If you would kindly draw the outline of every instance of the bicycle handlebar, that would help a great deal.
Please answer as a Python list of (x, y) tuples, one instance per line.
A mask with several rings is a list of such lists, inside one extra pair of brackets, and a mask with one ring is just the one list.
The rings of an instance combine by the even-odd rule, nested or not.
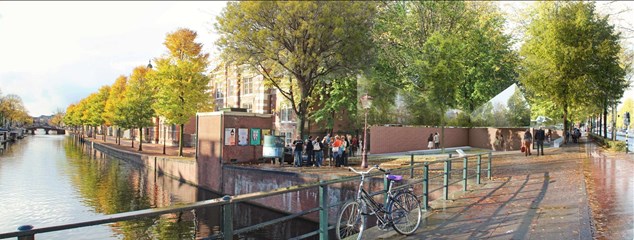
[(365, 171), (358, 171), (351, 167), (348, 167), (349, 170), (361, 175), (364, 175), (369, 173), (373, 170), (376, 169), (383, 172), (387, 174), (389, 172), (386, 170), (381, 168), (377, 165), (376, 165), (371, 168), (364, 172)]

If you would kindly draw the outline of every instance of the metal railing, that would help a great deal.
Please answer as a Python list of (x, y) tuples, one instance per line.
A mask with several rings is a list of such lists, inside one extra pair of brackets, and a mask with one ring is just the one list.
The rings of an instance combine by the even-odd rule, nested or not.
[[(330, 204), (328, 190), (333, 184), (360, 180), (359, 175), (331, 180), (275, 189), (269, 191), (230, 196), (192, 203), (184, 206), (149, 209), (94, 217), (88, 220), (38, 228), (27, 225), (19, 227), (17, 231), (5, 233), (0, 233), (0, 238), (16, 237), (20, 240), (34, 239), (36, 234), (65, 230), (137, 219), (144, 217), (154, 217), (170, 213), (180, 212), (209, 207), (222, 207), (222, 223), (220, 235), (212, 236), (221, 239), (233, 239), (233, 236), (247, 233), (262, 228), (317, 212), (319, 217), (319, 226), (317, 230), (299, 236), (291, 237), (295, 239), (302, 239), (318, 235), (320, 240), (327, 240), (329, 236), (329, 231), (335, 227), (329, 223), (329, 210), (344, 203), (349, 199), (342, 199), (338, 202)], [(429, 210), (430, 193), (443, 189), (443, 199), (449, 199), (449, 186), (462, 182), (462, 190), (466, 192), (469, 178), (475, 176), (475, 183), (480, 185), (482, 168), (482, 155), (488, 155), (487, 177), (491, 179), (491, 170), (492, 156), (489, 152), (459, 157), (439, 160), (414, 163), (415, 156), (423, 154), (412, 154), (410, 165), (400, 168), (390, 169), (391, 173), (405, 172), (403, 183), (393, 189), (400, 189), (418, 186), (422, 188), (421, 195), (424, 210)], [(246, 203), (251, 201), (273, 196), (310, 189), (318, 188), (318, 206), (282, 217), (239, 229), (234, 229), (233, 222), (233, 209), (237, 203)], [(386, 193), (388, 185), (387, 179), (383, 178), (383, 172), (377, 172), (366, 176), (370, 179), (379, 177), (383, 179), (383, 190), (371, 192), (371, 196), (383, 195), (383, 199), (388, 198)], [(431, 180), (443, 178), (442, 183), (438, 183), (441, 187), (429, 191)], [(452, 172), (463, 174), (459, 181), (449, 182)], [(460, 161), (463, 163), (463, 168), (450, 170), (451, 163)], [(469, 164), (475, 165), (475, 174), (468, 175)], [(443, 165), (443, 168), (435, 168), (439, 165)], [(435, 175), (430, 176), (430, 172)]]

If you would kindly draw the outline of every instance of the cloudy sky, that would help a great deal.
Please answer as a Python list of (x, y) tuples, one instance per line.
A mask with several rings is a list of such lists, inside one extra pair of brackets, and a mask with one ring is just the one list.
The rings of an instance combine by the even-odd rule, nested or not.
[[(130, 2), (126, 1), (108, 2), (14, 2), (0, 1), (0, 90), (3, 95), (11, 94), (19, 95), (32, 116), (47, 115), (52, 114), (57, 109), (65, 110), (68, 105), (80, 100), (104, 85), (111, 85), (119, 75), (129, 75), (135, 66), (147, 65), (149, 59), (158, 57), (165, 53), (163, 42), (166, 34), (180, 27), (189, 28), (198, 32), (199, 36), (198, 41), (205, 45), (205, 51), (213, 54), (217, 52), (214, 43), (217, 35), (213, 33), (213, 22), (226, 3), (201, 1), (191, 2)], [(508, 11), (516, 11), (523, 6), (518, 3), (506, 3), (504, 9)], [(629, 2), (605, 11), (619, 12), (634, 5)], [(630, 13), (624, 14), (626, 22), (634, 23)]]

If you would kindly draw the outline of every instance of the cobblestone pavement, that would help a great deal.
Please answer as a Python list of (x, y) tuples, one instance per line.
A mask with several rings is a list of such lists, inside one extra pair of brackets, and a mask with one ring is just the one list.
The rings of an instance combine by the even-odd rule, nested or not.
[(494, 156), (493, 179), (477, 188), (453, 197), (454, 200), (437, 200), (431, 203), (432, 210), (417, 232), (411, 236), (401, 236), (393, 231), (381, 232), (375, 229), (370, 229), (363, 239), (594, 239), (632, 239), (634, 235), (633, 225), (634, 221), (634, 188), (634, 162), (631, 155), (603, 152), (595, 144), (583, 142), (579, 144), (570, 144), (558, 149), (549, 149), (544, 156), (525, 156), (518, 152)]

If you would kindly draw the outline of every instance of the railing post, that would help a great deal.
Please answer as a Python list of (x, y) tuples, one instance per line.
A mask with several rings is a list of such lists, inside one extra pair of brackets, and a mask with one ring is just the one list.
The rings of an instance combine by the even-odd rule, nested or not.
[(410, 169), (410, 179), (413, 179), (414, 177), (414, 154), (411, 154)]
[[(27, 231), (29, 231), (33, 229), (33, 226), (31, 225), (24, 225), (19, 227), (18, 226), (18, 231), (22, 232)], [(35, 239), (34, 234), (31, 234), (29, 235), (20, 236), (16, 239), (21, 240), (33, 240)]]
[[(228, 203), (224, 205), (223, 204), (222, 210), (223, 208), (223, 217), (222, 228), (223, 238), (226, 240), (233, 240), (233, 205), (232, 203)], [(227, 195), (225, 195), (222, 199), (227, 202), (231, 201), (231, 196)]]
[(451, 160), (446, 160), (444, 166), (443, 186), (443, 194), (444, 200), (447, 200), (448, 198), (448, 191), (449, 179), (448, 179), (450, 172), (449, 168)]
[(428, 204), (429, 200), (428, 195), (429, 191), (428, 187), (429, 183), (429, 167), (428, 163), (426, 163), (424, 164), (423, 175), (423, 208), (426, 212), (428, 209)]
[(319, 192), (319, 204), (320, 208), (319, 213), (319, 239), (322, 240), (328, 240), (328, 213), (329, 209), (328, 204), (328, 198), (327, 185), (323, 183), (325, 182), (323, 181), (324, 180), (320, 181)]
[(492, 172), (491, 174), (492, 168), (492, 154), (490, 151), (488, 154), (488, 161), (487, 176), (490, 181), (492, 178)]
[(478, 185), (481, 184), (481, 154), (479, 154), (477, 158), (477, 168), (476, 181)]
[[(448, 171), (451, 171), (452, 167), (452, 163), (450, 160), (448, 167)], [(449, 153), (448, 156), (449, 159), (453, 158), (452, 157), (452, 153)], [(451, 175), (448, 176), (451, 177)]]
[(463, 191), (467, 191), (467, 187), (468, 171), (468, 157), (464, 157), (463, 162)]

